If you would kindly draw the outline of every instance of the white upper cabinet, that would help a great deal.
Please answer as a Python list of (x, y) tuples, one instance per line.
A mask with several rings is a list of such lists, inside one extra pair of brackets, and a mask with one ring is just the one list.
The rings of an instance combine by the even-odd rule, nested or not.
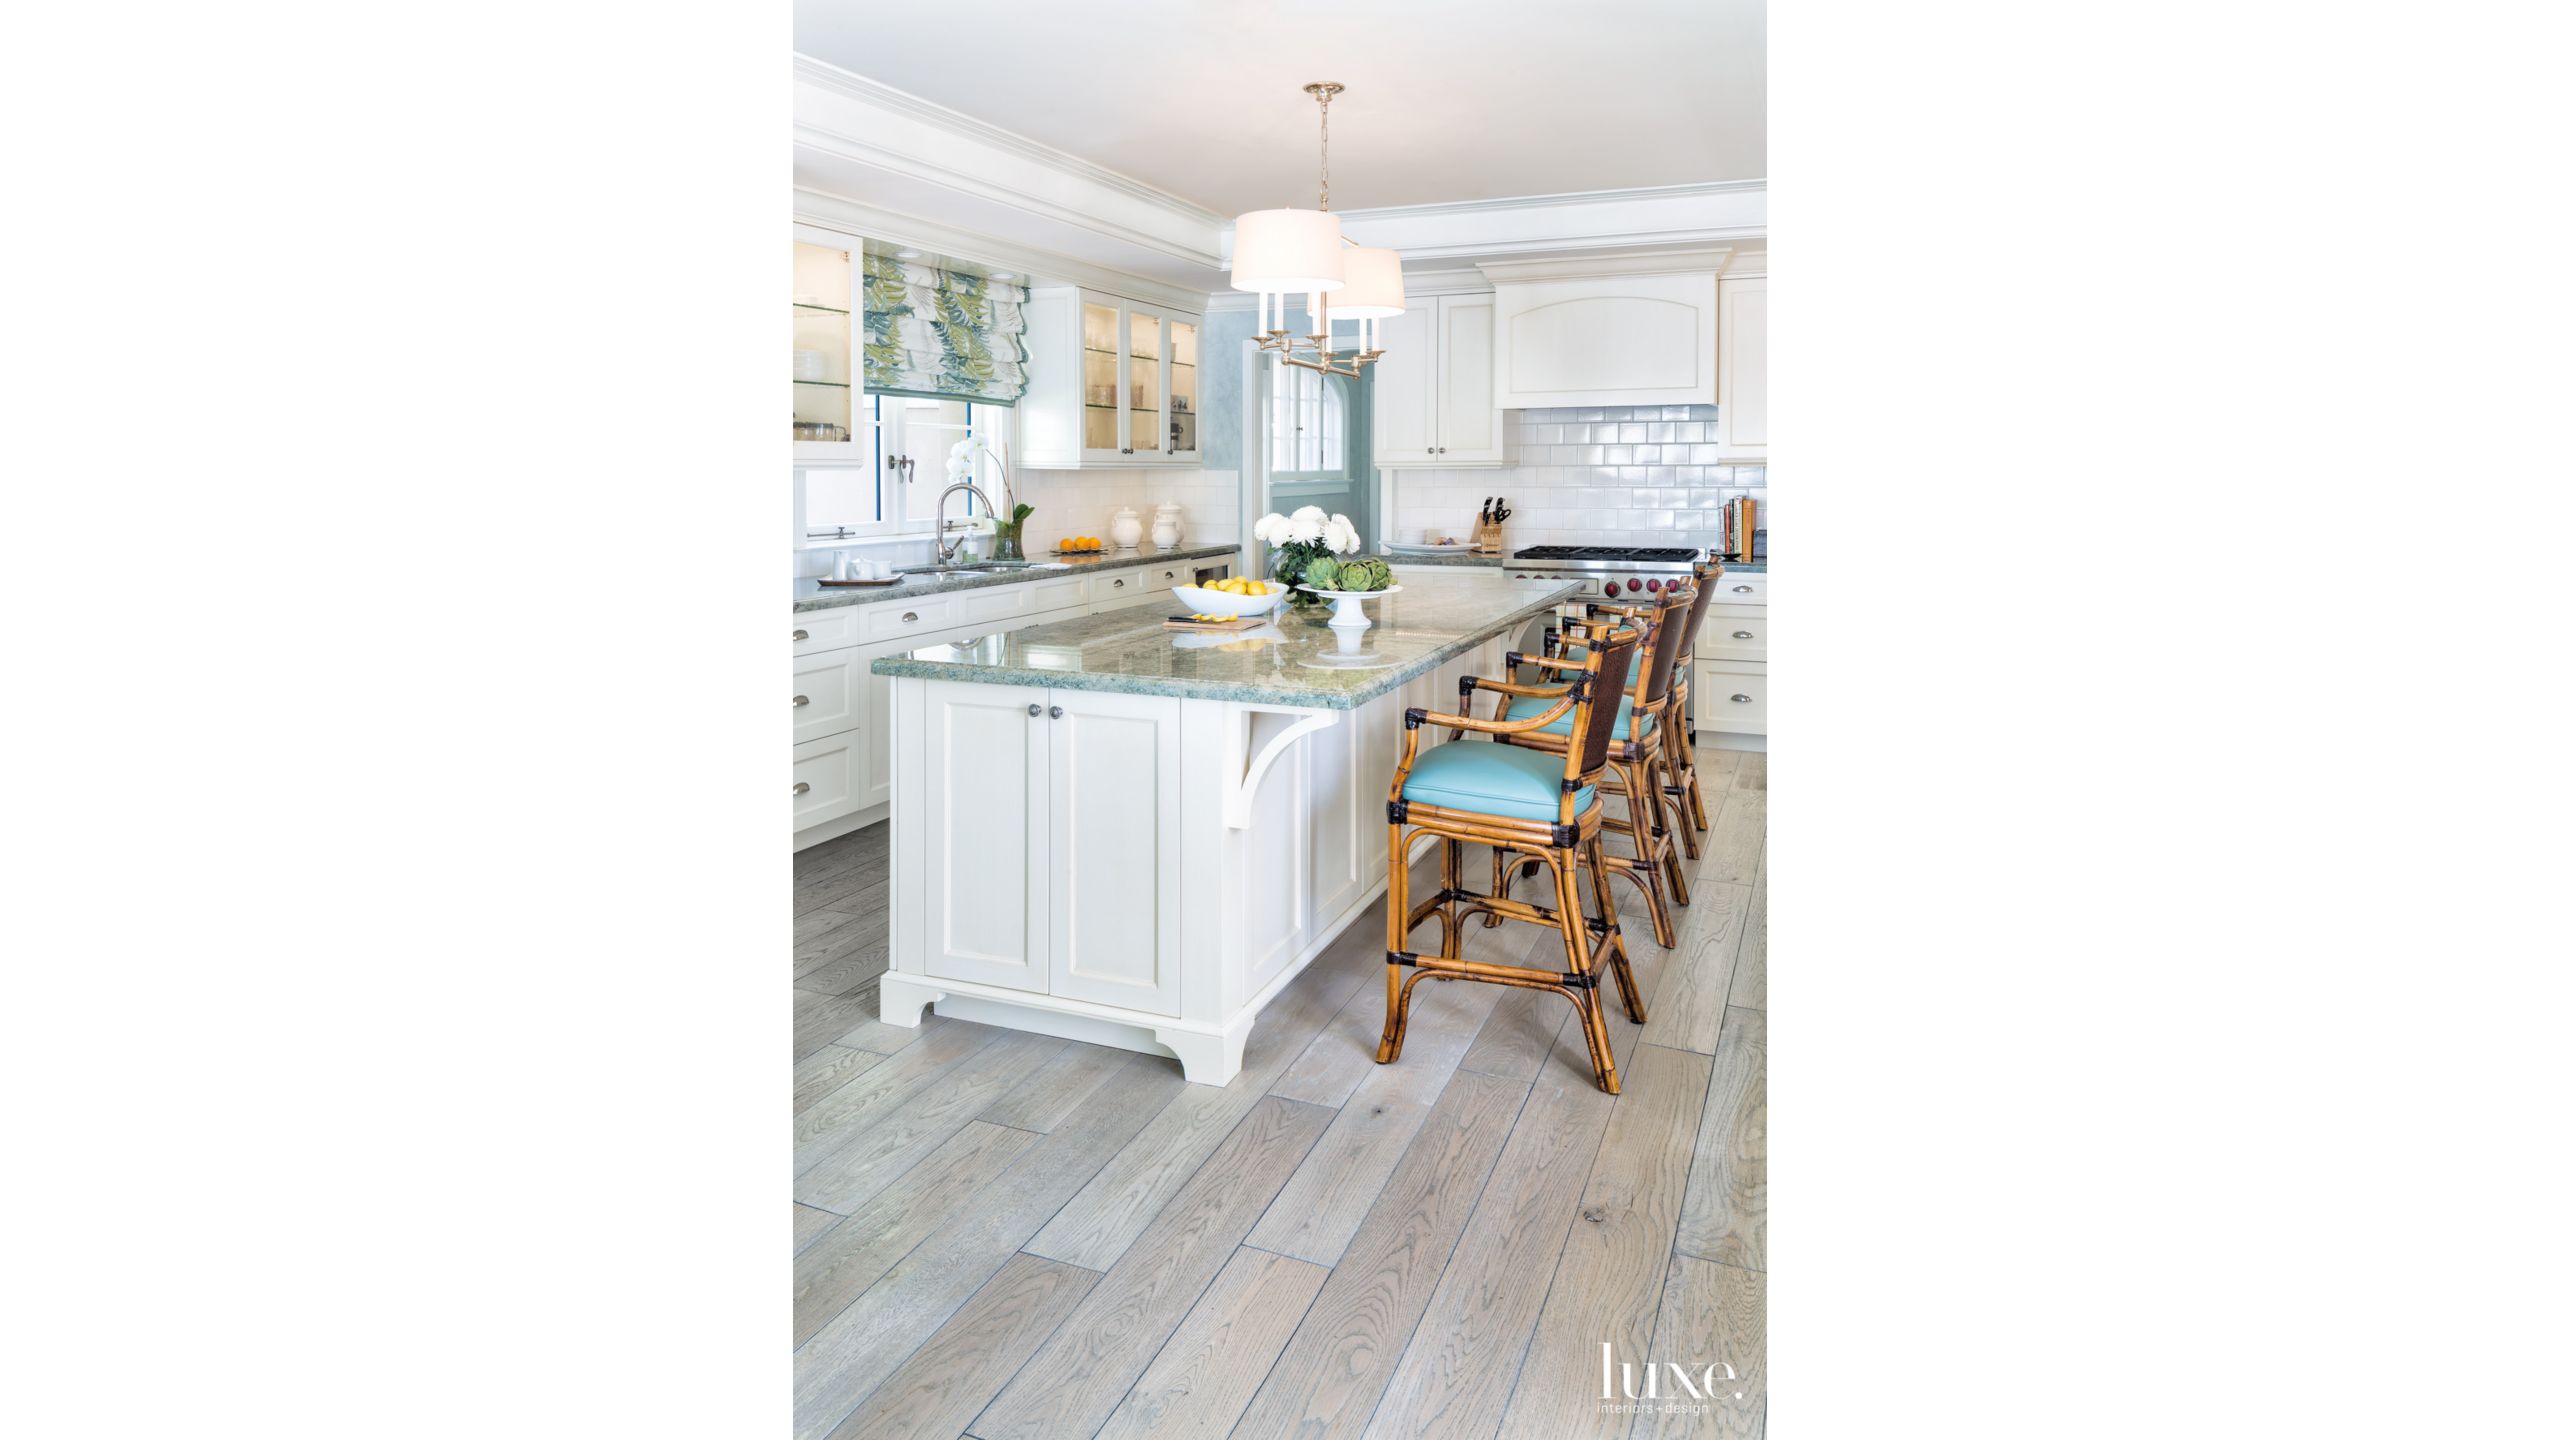
[(1495, 298), (1490, 292), (1409, 297), (1406, 313), (1378, 321), (1379, 346), (1385, 355), (1371, 371), (1374, 386), (1373, 447), (1377, 465), (1444, 468), (1501, 466), (1507, 463), (1502, 418), (1495, 397)]
[(860, 240), (798, 225), (793, 248), (793, 433), (795, 461), (843, 464), (863, 463), (868, 437), (860, 421), (864, 408), (860, 342)]
[(1730, 254), (1729, 249), (1661, 251), (1583, 259), (1480, 262), (1479, 268), (1494, 280), (1494, 401), (1499, 408), (1717, 403), (1718, 276)]
[(1767, 284), (1764, 253), (1737, 257), (1734, 266), (1720, 281), (1717, 462), (1721, 464), (1759, 464), (1767, 460)]
[(1022, 464), (1047, 469), (1199, 464), (1200, 315), (1074, 287), (1032, 290), (1026, 318), (1031, 357), (1028, 385), (1021, 402)]

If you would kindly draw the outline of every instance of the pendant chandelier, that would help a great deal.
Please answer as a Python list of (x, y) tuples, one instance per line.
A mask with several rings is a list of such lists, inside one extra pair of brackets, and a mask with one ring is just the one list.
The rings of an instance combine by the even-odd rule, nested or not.
[[(1376, 346), (1375, 321), (1405, 312), (1403, 279), (1399, 252), (1347, 242), (1329, 206), (1329, 105), (1345, 86), (1323, 81), (1302, 87), (1320, 104), (1319, 205), (1312, 211), (1283, 208), (1249, 212), (1237, 217), (1230, 283), (1259, 296), (1257, 345), (1281, 363), (1357, 379), (1385, 353)], [(1338, 319), (1357, 322), (1349, 351), (1337, 350), (1331, 324)], [(1290, 298), (1301, 294), (1308, 327), (1303, 334), (1290, 330)]]

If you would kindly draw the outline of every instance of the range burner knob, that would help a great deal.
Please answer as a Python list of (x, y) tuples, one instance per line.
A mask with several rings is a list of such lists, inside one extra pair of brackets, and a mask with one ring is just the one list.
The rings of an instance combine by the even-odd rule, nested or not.
[(1659, 592), (1662, 588), (1660, 580), (1647, 580), (1644, 585), (1648, 591), (1655, 592)]
[(1606, 595), (1614, 598), (1620, 594), (1620, 585), (1616, 582), (1612, 581), (1606, 583), (1603, 588)]
[(1677, 593), (1681, 587), (1680, 579), (1674, 578), (1664, 583), (1665, 593)]

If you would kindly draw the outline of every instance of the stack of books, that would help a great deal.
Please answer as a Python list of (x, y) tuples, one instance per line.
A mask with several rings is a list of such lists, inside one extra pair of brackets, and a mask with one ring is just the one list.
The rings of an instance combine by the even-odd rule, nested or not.
[(1725, 557), (1746, 563), (1752, 562), (1757, 546), (1757, 500), (1745, 497), (1727, 501), (1723, 507), (1723, 539), (1722, 552)]

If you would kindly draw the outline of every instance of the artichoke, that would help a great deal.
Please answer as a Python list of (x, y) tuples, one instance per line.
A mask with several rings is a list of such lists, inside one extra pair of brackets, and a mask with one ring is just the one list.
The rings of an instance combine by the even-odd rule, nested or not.
[(1375, 557), (1363, 557), (1343, 562), (1340, 567), (1340, 589), (1347, 591), (1370, 592), (1385, 590), (1393, 583), (1392, 570), (1385, 560)]
[(1329, 555), (1318, 555), (1308, 561), (1302, 576), (1303, 583), (1311, 589), (1336, 591), (1351, 588), (1340, 582), (1345, 568), (1341, 560)]

